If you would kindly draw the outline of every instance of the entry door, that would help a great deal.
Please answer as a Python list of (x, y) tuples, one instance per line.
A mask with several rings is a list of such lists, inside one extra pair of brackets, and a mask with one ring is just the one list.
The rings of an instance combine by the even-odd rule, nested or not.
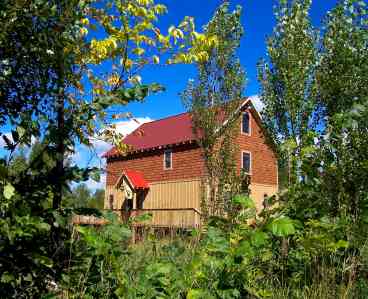
[(129, 219), (131, 215), (131, 212), (133, 208), (133, 200), (134, 199), (125, 197), (122, 208), (122, 218), (124, 222), (127, 222)]

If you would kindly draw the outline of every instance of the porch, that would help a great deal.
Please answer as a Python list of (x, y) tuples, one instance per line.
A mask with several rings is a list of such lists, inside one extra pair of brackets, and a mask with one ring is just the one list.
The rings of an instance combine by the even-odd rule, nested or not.
[(146, 225), (152, 227), (161, 227), (184, 228), (196, 228), (200, 226), (201, 222), (201, 214), (197, 209), (193, 208), (163, 208), (159, 209), (158, 208), (154, 209), (134, 209), (130, 211), (130, 217), (136, 217), (141, 216), (145, 214), (149, 214), (151, 216), (149, 220), (143, 221), (134, 222), (134, 226), (144, 226)]

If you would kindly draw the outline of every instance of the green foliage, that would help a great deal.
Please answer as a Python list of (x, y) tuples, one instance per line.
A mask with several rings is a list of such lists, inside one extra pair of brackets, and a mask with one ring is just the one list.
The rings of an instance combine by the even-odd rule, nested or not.
[(81, 183), (72, 190), (70, 192), (66, 192), (63, 199), (62, 205), (67, 208), (72, 208), (76, 209), (83, 208), (87, 208), (103, 210), (104, 206), (104, 195), (105, 193), (103, 189), (97, 189), (93, 194), (92, 192), (85, 183)]
[(216, 36), (217, 43), (208, 50), (208, 59), (196, 63), (198, 74), (196, 81), (190, 81), (182, 95), (183, 101), (192, 115), (193, 131), (202, 149), (207, 173), (205, 184), (210, 188), (204, 192), (210, 196), (204, 196), (202, 203), (202, 210), (205, 215), (223, 214), (231, 209), (231, 197), (238, 191), (237, 185), (238, 181), (234, 156), (237, 152), (232, 142), (236, 125), (235, 121), (245, 83), (245, 76), (236, 52), (240, 45), (240, 40), (244, 31), (241, 22), (241, 6), (237, 7), (233, 12), (229, 12), (229, 2), (224, 2), (217, 10), (212, 19), (204, 28), (204, 34), (209, 37)]
[(269, 223), (268, 228), (275, 236), (282, 237), (286, 237), (290, 235), (295, 234), (295, 226), (293, 222), (290, 218), (286, 217), (281, 217), (283, 218), (278, 218), (273, 220)]
[(315, 69), (318, 55), (317, 50), (317, 43), (318, 39), (310, 21), (309, 12), (312, 1), (296, 0), (294, 1), (280, 1), (276, 14), (277, 23), (273, 35), (267, 42), (267, 49), (269, 60), (264, 60), (260, 62), (258, 67), (259, 79), (261, 83), (261, 97), (266, 107), (262, 110), (263, 121), (271, 137), (278, 146), (280, 157), (289, 162), (289, 181), (294, 182), (297, 178), (303, 148), (313, 143), (313, 138), (309, 132), (316, 129), (319, 123), (318, 114), (316, 81), (315, 76)]
[[(0, 34), (0, 136), (6, 144), (7, 156), (0, 161), (0, 245), (1, 249), (0, 266), (1, 270), (0, 297), (14, 297), (18, 298), (39, 297), (59, 282), (66, 265), (71, 230), (68, 224), (71, 209), (88, 205), (101, 208), (103, 193), (98, 191), (90, 201), (91, 195), (81, 187), (75, 191), (78, 200), (71, 200), (69, 186), (73, 183), (78, 183), (99, 177), (96, 168), (80, 168), (68, 162), (68, 156), (76, 151), (76, 143), (92, 148), (91, 139), (100, 133), (106, 124), (106, 109), (115, 104), (125, 105), (134, 100), (142, 101), (150, 94), (164, 89), (158, 84), (141, 84), (141, 75), (145, 65), (158, 64), (163, 53), (169, 51), (173, 55), (167, 64), (205, 60), (204, 50), (216, 42), (213, 36), (209, 39), (194, 31), (194, 20), (188, 17), (177, 28), (171, 27), (167, 36), (162, 35), (155, 23), (159, 21), (159, 17), (166, 12), (166, 7), (151, 0), (145, 1), (140, 0), (107, 2), (74, 0), (70, 1), (38, 1), (1, 1), (0, 6), (0, 18), (3, 28)], [(30, 149), (34, 139), (38, 140), (28, 157), (17, 157), (18, 148)], [(106, 73), (96, 72), (100, 63), (112, 65), (111, 72)], [(104, 134), (107, 140), (117, 141), (118, 149), (122, 148), (120, 136)], [(95, 29), (102, 31), (100, 40), (95, 39)], [(61, 206), (64, 199), (68, 209)], [(10, 124), (11, 132), (7, 132)]]
[[(317, 34), (309, 20), (310, 1), (279, 1), (276, 30), (268, 43), (269, 60), (260, 66), (265, 126), (273, 137), (290, 174), (287, 187), (279, 197), (266, 199), (264, 211), (257, 214), (248, 189), (249, 177), (235, 175), (231, 148), (233, 122), (223, 126), (223, 117), (231, 117), (243, 90), (244, 74), (235, 55), (243, 32), (240, 20), (240, 8), (229, 14), (228, 3), (222, 4), (201, 34), (195, 33), (193, 19), (187, 18), (177, 27), (170, 27), (165, 37), (154, 24), (167, 8), (150, 0), (139, 0), (98, 4), (93, 1), (1, 1), (0, 17), (3, 27), (0, 36), (0, 125), (7, 123), (12, 127), (11, 133), (0, 132), (9, 153), (0, 163), (0, 298), (68, 297), (78, 298), (367, 298), (368, 248), (368, 150), (366, 138), (368, 128), (367, 57), (367, 12), (364, 1), (341, 1), (327, 16), (323, 29)], [(214, 206), (202, 230), (184, 233), (174, 240), (158, 239), (151, 228), (143, 232), (147, 239), (137, 244), (131, 244), (133, 232), (113, 214), (102, 214), (107, 223), (99, 227), (68, 225), (72, 209), (102, 208), (104, 193), (98, 189), (93, 196), (83, 183), (69, 191), (70, 184), (99, 178), (98, 168), (81, 169), (68, 163), (67, 156), (73, 153), (77, 142), (90, 146), (90, 138), (104, 125), (106, 108), (113, 104), (125, 104), (133, 100), (143, 100), (149, 93), (161, 90), (158, 84), (141, 84), (140, 67), (161, 62), (162, 52), (180, 49), (166, 63), (195, 62), (198, 68), (198, 81), (190, 83), (184, 95), (190, 107), (212, 181)], [(102, 76), (91, 74), (90, 64), (113, 63), (112, 71)], [(95, 25), (102, 27), (107, 34), (99, 40), (86, 38)], [(91, 102), (83, 93), (82, 78), (92, 82), (93, 96)], [(130, 226), (151, 216), (146, 215), (128, 222)]]

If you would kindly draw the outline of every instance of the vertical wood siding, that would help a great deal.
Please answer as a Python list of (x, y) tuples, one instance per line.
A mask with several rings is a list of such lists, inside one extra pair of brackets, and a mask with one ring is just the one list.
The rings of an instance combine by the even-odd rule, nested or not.
[(273, 185), (259, 184), (252, 183), (250, 186), (251, 193), (250, 196), (254, 201), (256, 206), (257, 211), (260, 212), (263, 208), (263, 204), (264, 196), (266, 193), (268, 197), (272, 196), (277, 194), (278, 190), (278, 186), (277, 185)]
[[(193, 179), (191, 180), (174, 181), (150, 183), (150, 189), (143, 203), (143, 213), (148, 213), (152, 214), (152, 220), (145, 224), (149, 224), (155, 226), (176, 226), (181, 227), (198, 226), (200, 223), (200, 216), (199, 212), (200, 208), (201, 186), (200, 188), (201, 181), (198, 179)], [(108, 185), (106, 188), (104, 208), (110, 210), (109, 201), (110, 194), (114, 196), (114, 203), (113, 208), (118, 210), (122, 208), (124, 195), (122, 191), (115, 189), (115, 185)], [(132, 213), (134, 216), (142, 213), (136, 210)]]
[(154, 183), (150, 183), (150, 189), (144, 202), (143, 207), (145, 209), (174, 208), (194, 208), (199, 210), (200, 206), (200, 180), (196, 179), (191, 180), (173, 181)]

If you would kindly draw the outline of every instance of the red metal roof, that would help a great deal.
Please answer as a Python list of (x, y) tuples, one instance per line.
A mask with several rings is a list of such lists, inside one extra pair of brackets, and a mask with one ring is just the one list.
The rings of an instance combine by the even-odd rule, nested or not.
[[(184, 113), (142, 124), (134, 131), (123, 139), (123, 142), (131, 147), (133, 151), (144, 150), (171, 145), (183, 143), (196, 140), (195, 136), (192, 129), (192, 121), (190, 113)], [(119, 156), (118, 152), (114, 147), (103, 155), (104, 158)], [(247, 104), (251, 104), (253, 108), (252, 111), (256, 111), (249, 99), (242, 100), (241, 108)]]
[(124, 173), (128, 179), (131, 184), (134, 186), (131, 186), (135, 189), (148, 189), (149, 187), (149, 185), (143, 176), (143, 173), (139, 171), (129, 170), (125, 170)]
[[(192, 123), (190, 113), (183, 113), (178, 115), (173, 116), (143, 124), (130, 134), (123, 139), (124, 143), (131, 146), (133, 150), (144, 150), (152, 148), (195, 140), (195, 137), (192, 130)], [(103, 157), (111, 157), (118, 154), (117, 149), (113, 148), (105, 153)]]

